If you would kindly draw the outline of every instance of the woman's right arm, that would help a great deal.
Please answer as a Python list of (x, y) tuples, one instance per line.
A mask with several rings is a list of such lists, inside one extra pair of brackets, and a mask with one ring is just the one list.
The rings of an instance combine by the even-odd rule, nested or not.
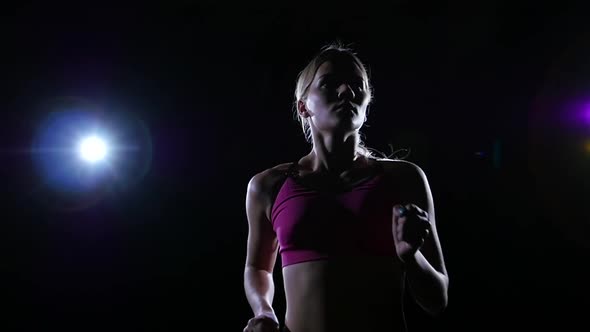
[(278, 243), (277, 238), (267, 214), (267, 209), (270, 205), (269, 185), (270, 175), (269, 171), (264, 171), (254, 176), (248, 183), (246, 199), (246, 211), (248, 222), (248, 228), (247, 251), (244, 274), (244, 284), (245, 294), (255, 317), (268, 317), (279, 323), (272, 307), (274, 292), (273, 272), (278, 250)]

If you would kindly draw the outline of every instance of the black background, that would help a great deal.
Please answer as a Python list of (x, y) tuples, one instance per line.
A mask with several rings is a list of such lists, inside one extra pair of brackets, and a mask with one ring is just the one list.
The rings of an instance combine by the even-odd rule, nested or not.
[[(370, 68), (375, 97), (364, 133), (367, 145), (386, 153), (405, 147), (412, 150), (406, 159), (419, 164), (427, 174), (434, 195), (438, 229), (450, 277), (449, 308), (439, 319), (429, 318), (409, 302), (408, 317), (411, 330), (474, 331), (508, 328), (530, 329), (550, 326), (570, 328), (583, 322), (588, 306), (588, 180), (590, 125), (566, 120), (568, 103), (588, 97), (590, 90), (590, 22), (583, 2), (485, 1), (416, 2), (408, 1), (266, 4), (173, 1), (157, 4), (78, 5), (32, 4), (4, 8), (2, 16), (1, 147), (2, 206), (0, 237), (3, 310), (0, 321), (6, 331), (160, 331), (191, 330), (240, 331), (252, 314), (243, 293), (242, 278), (247, 231), (244, 199), (249, 178), (267, 167), (296, 159), (310, 150), (292, 113), (293, 94), (296, 75), (323, 44), (339, 39), (352, 45)], [(111, 192), (89, 208), (73, 211), (58, 209), (61, 197), (48, 191), (32, 195), (42, 182), (27, 150), (44, 114), (42, 105), (69, 95), (100, 106), (107, 114), (123, 108), (149, 127), (153, 153), (148, 173), (131, 186)], [(276, 268), (276, 310), (282, 318), (281, 270)]]

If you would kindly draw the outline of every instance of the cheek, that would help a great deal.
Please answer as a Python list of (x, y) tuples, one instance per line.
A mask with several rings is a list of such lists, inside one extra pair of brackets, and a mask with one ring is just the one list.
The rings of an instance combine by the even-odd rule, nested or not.
[(323, 96), (316, 94), (310, 94), (307, 99), (306, 103), (307, 109), (313, 111), (318, 109), (319, 108), (323, 108), (326, 103), (325, 98), (323, 98)]
[(370, 101), (370, 97), (368, 93), (363, 93), (362, 99), (362, 103), (363, 107), (369, 106), (368, 105)]

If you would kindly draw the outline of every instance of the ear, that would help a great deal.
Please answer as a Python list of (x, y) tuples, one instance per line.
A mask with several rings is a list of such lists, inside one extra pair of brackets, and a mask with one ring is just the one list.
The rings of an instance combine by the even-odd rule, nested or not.
[(300, 99), (297, 103), (297, 110), (299, 115), (305, 118), (310, 117), (310, 115), (306, 106), (305, 101), (301, 100)]

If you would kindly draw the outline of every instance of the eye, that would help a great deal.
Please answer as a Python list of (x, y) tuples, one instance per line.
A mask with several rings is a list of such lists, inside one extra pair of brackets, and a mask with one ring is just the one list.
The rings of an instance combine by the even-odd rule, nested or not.
[(365, 90), (365, 85), (363, 81), (354, 81), (350, 83), (353, 88), (358, 90), (361, 91)]
[(320, 81), (320, 87), (328, 88), (332, 88), (335, 87), (336, 83), (334, 79), (328, 78), (326, 78)]

